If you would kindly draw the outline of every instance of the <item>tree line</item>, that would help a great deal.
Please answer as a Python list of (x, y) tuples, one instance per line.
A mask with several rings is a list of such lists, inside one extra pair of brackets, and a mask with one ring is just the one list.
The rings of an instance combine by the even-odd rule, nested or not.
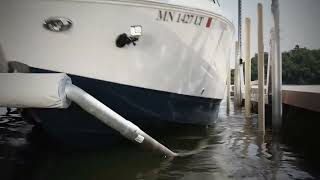
[[(307, 85), (320, 85), (320, 49), (314, 49), (300, 48), (298, 44), (294, 49), (282, 53), (282, 76), (283, 84)], [(257, 53), (251, 60), (251, 66), (252, 70), (251, 77), (252, 80), (258, 80), (257, 63), (258, 57)], [(264, 53), (265, 61), (265, 75), (267, 71), (267, 65), (268, 53)]]

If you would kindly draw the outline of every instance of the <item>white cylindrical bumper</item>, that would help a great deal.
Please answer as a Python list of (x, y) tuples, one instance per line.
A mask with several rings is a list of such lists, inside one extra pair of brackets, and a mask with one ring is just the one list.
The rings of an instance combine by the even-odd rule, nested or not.
[(71, 79), (67, 75), (63, 73), (34, 74), (28, 73), (0, 73), (0, 107), (32, 108), (66, 108), (70, 106), (71, 101), (66, 98), (65, 89), (66, 84), (71, 83)]

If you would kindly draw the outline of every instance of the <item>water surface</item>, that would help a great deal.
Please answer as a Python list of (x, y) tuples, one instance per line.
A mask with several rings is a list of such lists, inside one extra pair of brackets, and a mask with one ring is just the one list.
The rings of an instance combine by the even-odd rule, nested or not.
[(36, 128), (32, 130), (33, 125), (28, 123), (17, 113), (6, 114), (6, 109), (0, 109), (0, 155), (0, 180), (10, 179), (37, 180), (56, 180), (60, 179), (77, 180), (135, 179), (140, 180), (148, 179), (153, 180), (181, 179), (186, 180), (198, 179), (202, 180), (223, 179), (315, 179), (319, 178), (316, 167), (310, 167), (302, 154), (296, 153), (291, 147), (273, 140), (269, 129), (264, 133), (257, 130), (257, 117), (253, 115), (252, 119), (244, 119), (242, 112), (231, 110), (231, 114), (227, 115), (224, 101), (220, 111), (220, 116), (215, 126), (205, 128), (177, 126), (168, 128), (162, 133), (157, 135), (157, 139), (176, 152), (193, 152), (190, 156), (172, 159), (163, 159), (149, 153), (125, 141), (112, 148), (87, 151), (63, 147), (51, 140), (43, 133)]

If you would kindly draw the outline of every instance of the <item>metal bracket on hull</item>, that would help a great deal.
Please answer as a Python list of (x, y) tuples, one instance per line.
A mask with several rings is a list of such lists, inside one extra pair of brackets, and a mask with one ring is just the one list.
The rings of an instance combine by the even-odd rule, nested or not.
[(69, 19), (62, 17), (53, 17), (46, 19), (43, 25), (45, 29), (46, 29), (53, 32), (61, 32), (69, 30), (72, 26), (72, 21)]

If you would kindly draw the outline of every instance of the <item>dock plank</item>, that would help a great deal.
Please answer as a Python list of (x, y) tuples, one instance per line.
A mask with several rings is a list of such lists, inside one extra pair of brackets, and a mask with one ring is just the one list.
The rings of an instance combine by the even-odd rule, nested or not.
[(289, 105), (313, 111), (320, 112), (320, 85), (312, 85), (314, 86), (308, 85), (304, 86), (290, 85), (287, 85), (283, 86), (283, 103)]
[[(320, 85), (283, 85), (282, 90), (283, 94), (282, 99), (284, 104), (301, 108), (306, 109), (311, 111), (320, 112)], [(251, 94), (251, 101), (254, 102), (258, 102), (258, 88), (256, 84), (252, 85)], [(268, 95), (266, 94), (265, 98), (267, 99), (265, 101), (267, 105), (268, 103)], [(270, 97), (271, 93), (270, 91), (269, 93), (269, 97)]]

